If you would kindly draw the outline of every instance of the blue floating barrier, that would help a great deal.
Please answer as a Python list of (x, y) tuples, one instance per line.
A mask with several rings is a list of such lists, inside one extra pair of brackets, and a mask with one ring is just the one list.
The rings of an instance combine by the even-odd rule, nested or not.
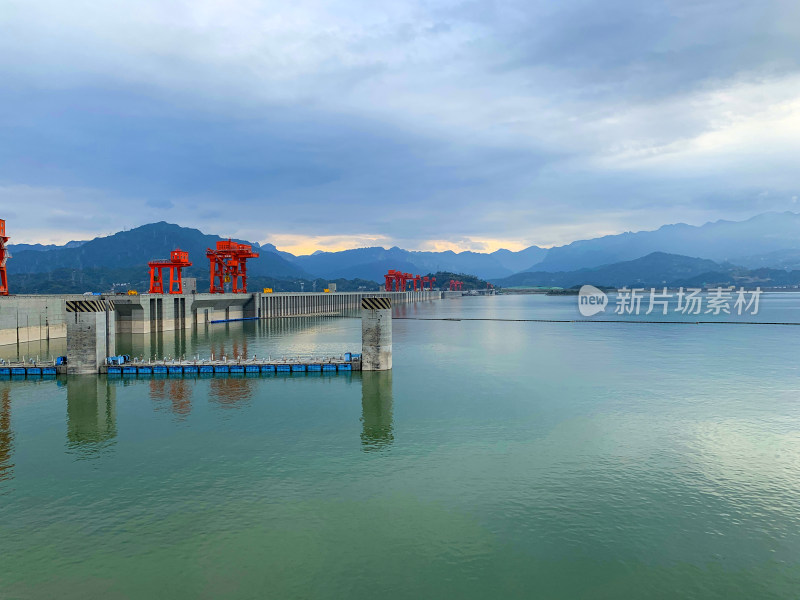
[(261, 368), (262, 372), (268, 373), (272, 373), (276, 372), (276, 366), (274, 365), (263, 365)]
[(214, 368), (214, 373), (229, 373), (230, 371), (229, 367), (226, 365), (215, 365)]
[(9, 376), (11, 375), (11, 371), (10, 367), (0, 367), (0, 376)]
[(201, 365), (199, 368), (199, 372), (205, 374), (212, 373), (215, 371), (214, 370), (213, 366), (209, 365)]
[(260, 372), (260, 367), (257, 365), (247, 365), (244, 370), (248, 373), (256, 373)]
[(197, 374), (198, 372), (198, 366), (192, 366), (186, 365), (188, 366), (184, 366), (183, 371), (184, 369), (184, 374)]
[(169, 366), (168, 369), (169, 374), (182, 374), (183, 372), (183, 367), (181, 366)]
[(338, 364), (338, 370), (341, 371), (352, 371), (352, 365), (348, 363)]
[(157, 366), (153, 366), (153, 373), (156, 374), (166, 374), (168, 371), (166, 366), (161, 366), (155, 365)]
[(290, 365), (285, 365), (281, 364), (283, 365), (277, 365), (277, 367), (276, 367), (278, 372), (290, 372), (291, 368)]
[(41, 376), (42, 372), (41, 368), (39, 367), (31, 367), (27, 369), (27, 375), (30, 376)]
[(307, 370), (310, 372), (321, 372), (322, 370), (322, 365), (316, 364), (309, 364)]
[(109, 366), (107, 372), (110, 375), (121, 375), (122, 373), (122, 368), (117, 366)]
[(15, 367), (11, 368), (11, 375), (20, 376), (25, 376), (26, 372), (25, 368), (18, 367)]
[(243, 373), (245, 369), (243, 365), (231, 365), (230, 368), (230, 372), (233, 373)]
[(322, 366), (322, 371), (325, 372), (336, 372), (336, 365), (334, 364), (325, 364), (323, 365)]
[(292, 373), (293, 372), (304, 372), (307, 370), (306, 365), (300, 365), (296, 364), (291, 366)]
[(56, 375), (57, 373), (56, 367), (52, 366), (54, 367), (43, 367), (42, 371), (43, 375), (47, 376), (48, 375)]
[[(140, 375), (153, 375), (153, 368), (150, 366), (141, 366), (137, 368)], [(137, 371), (136, 367), (123, 367), (123, 374), (135, 374)]]

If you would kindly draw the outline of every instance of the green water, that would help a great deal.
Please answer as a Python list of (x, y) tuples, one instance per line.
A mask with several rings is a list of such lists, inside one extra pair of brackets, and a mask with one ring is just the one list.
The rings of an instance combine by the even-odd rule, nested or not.
[[(800, 587), (800, 416), (797, 358), (800, 354), (800, 327), (571, 324), (395, 320), (392, 373), (138, 380), (0, 381), (0, 598), (796, 598)], [(267, 323), (240, 323), (202, 331), (120, 342), (141, 354), (326, 354), (358, 349), (361, 323), (354, 319), (308, 319)], [(452, 300), (399, 307), (397, 316), (530, 318), (575, 316), (574, 298), (512, 296)], [(791, 321), (800, 311), (800, 297), (778, 295), (765, 311)]]

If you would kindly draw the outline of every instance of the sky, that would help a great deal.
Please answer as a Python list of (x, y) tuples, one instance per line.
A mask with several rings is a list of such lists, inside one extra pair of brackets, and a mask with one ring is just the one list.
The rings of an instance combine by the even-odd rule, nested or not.
[(764, 211), (800, 210), (797, 159), (800, 143), (800, 2), (776, 0), (605, 1), (440, 0), (381, 2), (358, 0), (231, 1), (227, 0), (4, 0), (0, 9), (0, 214), (14, 243), (65, 243), (164, 220), (215, 234), (271, 243), (296, 254), (375, 245), (427, 250), (517, 250), (681, 222), (696, 224), (719, 219), (741, 220)]

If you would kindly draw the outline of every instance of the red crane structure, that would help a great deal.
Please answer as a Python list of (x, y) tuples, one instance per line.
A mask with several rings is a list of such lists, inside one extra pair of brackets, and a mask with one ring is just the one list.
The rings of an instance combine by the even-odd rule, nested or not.
[(401, 281), (405, 275), (402, 272), (394, 270), (389, 270), (385, 276), (385, 291), (402, 291), (400, 287), (401, 285)]
[(406, 291), (409, 283), (413, 283), (413, 291), (425, 290), (425, 285), (428, 284), (428, 290), (432, 291), (436, 278), (432, 277), (416, 275), (395, 270), (389, 270), (385, 276), (385, 281), (384, 290), (388, 292), (393, 291)]
[(5, 296), (9, 295), (6, 267), (7, 259), (11, 257), (6, 247), (6, 245), (9, 239), (5, 234), (5, 220), (0, 219), (0, 295)]
[(463, 282), (461, 281), (453, 280), (451, 279), (449, 283), (449, 291), (462, 291), (463, 289)]
[(257, 258), (259, 254), (253, 251), (251, 245), (234, 242), (230, 240), (217, 241), (215, 250), (208, 248), (206, 254), (210, 261), (210, 293), (224, 293), (224, 283), (232, 282), (232, 293), (247, 293), (247, 280), (246, 261), (250, 258)]
[[(385, 276), (385, 291), (406, 291), (408, 283), (415, 280), (415, 276), (412, 274), (394, 270), (389, 270)], [(416, 288), (416, 281), (415, 283), (415, 290)]]
[(169, 285), (167, 293), (172, 294), (182, 294), (182, 268), (193, 266), (189, 259), (188, 252), (178, 249), (170, 253), (170, 260), (154, 260), (149, 262), (150, 272), (150, 294), (164, 294), (164, 278), (163, 269), (169, 269)]

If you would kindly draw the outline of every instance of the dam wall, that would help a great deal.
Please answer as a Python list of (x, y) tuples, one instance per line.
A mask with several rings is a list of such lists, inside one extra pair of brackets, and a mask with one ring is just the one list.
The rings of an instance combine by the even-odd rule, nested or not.
[(46, 340), (66, 337), (66, 300), (83, 297), (68, 295), (13, 295), (11, 296), (0, 296), (0, 345), (16, 344), (41, 340)]
[(22, 295), (0, 296), (0, 346), (67, 337), (66, 310), (67, 301), (103, 300), (112, 302), (116, 333), (148, 333), (189, 329), (195, 326), (236, 319), (265, 319), (336, 314), (347, 311), (359, 310), (362, 297), (390, 297), (394, 305), (405, 303), (442, 299), (442, 291), (426, 291), (411, 292), (256, 293), (238, 294), (159, 294), (86, 296), (82, 295)]

